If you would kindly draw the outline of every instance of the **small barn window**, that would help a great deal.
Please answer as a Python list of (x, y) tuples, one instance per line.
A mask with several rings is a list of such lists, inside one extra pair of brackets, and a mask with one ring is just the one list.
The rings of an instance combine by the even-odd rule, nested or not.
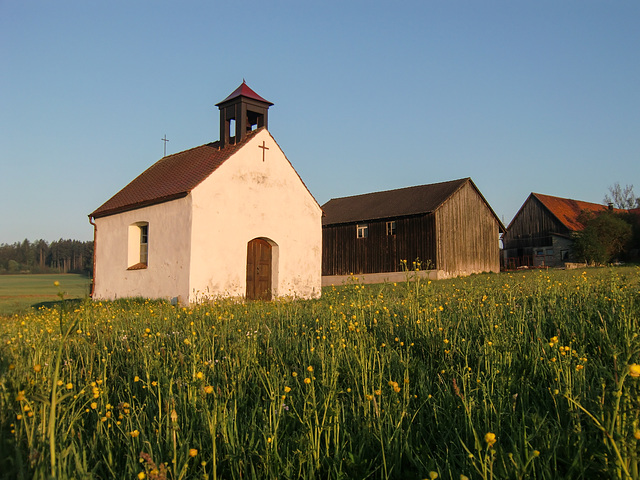
[(386, 222), (386, 232), (388, 236), (391, 235), (395, 235), (396, 233), (396, 221), (390, 221)]
[(367, 224), (363, 224), (361, 225), (357, 225), (357, 238), (367, 238), (368, 236), (368, 226)]
[(137, 222), (129, 226), (128, 239), (128, 269), (131, 270), (143, 269), (147, 268), (148, 262), (149, 228), (148, 222)]

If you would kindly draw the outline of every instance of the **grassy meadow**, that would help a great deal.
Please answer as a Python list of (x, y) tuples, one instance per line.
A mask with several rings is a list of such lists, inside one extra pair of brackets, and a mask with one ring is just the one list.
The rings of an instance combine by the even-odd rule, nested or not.
[(59, 295), (60, 289), (54, 285), (55, 280), (64, 285), (65, 294), (68, 299), (83, 299), (89, 296), (90, 289), (90, 279), (86, 276), (75, 274), (21, 274), (17, 275), (0, 275), (0, 316), (23, 312), (33, 306), (48, 305), (60, 300)]
[(324, 290), (322, 300), (239, 303), (221, 299), (185, 308), (145, 299), (57, 304), (0, 319), (0, 475), (6, 478), (304, 479), (478, 479), (639, 478), (640, 434), (640, 268), (628, 267), (562, 271), (537, 271), (487, 275), (433, 282), (414, 280), (396, 284), (359, 285), (356, 279), (348, 285)]

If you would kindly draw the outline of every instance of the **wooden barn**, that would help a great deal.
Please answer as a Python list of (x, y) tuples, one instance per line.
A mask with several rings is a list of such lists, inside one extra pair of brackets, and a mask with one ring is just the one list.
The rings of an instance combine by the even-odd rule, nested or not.
[(512, 220), (502, 238), (503, 246), (504, 263), (506, 268), (531, 267), (547, 266), (551, 267), (560, 266), (574, 261), (571, 250), (573, 234), (582, 230), (584, 225), (579, 218), (583, 212), (600, 213), (610, 208), (604, 205), (535, 193), (531, 193)]
[(324, 212), (322, 231), (322, 266), (323, 284), (331, 284), (336, 276), (358, 274), (366, 283), (368, 275), (373, 275), (371, 281), (384, 281), (395, 277), (383, 274), (403, 271), (402, 261), (406, 260), (411, 269), (413, 261), (420, 260), (422, 268), (437, 271), (439, 278), (483, 272), (498, 272), (500, 267), (499, 237), (505, 228), (471, 179), (465, 178), (452, 181), (333, 199), (322, 206)]

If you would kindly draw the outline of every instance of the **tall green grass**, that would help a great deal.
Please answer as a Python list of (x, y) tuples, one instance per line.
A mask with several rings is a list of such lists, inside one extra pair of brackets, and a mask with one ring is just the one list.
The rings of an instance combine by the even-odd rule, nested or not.
[(0, 472), (8, 478), (384, 478), (638, 478), (640, 396), (640, 342), (638, 338), (640, 305), (640, 269), (626, 268), (475, 276), (438, 282), (414, 281), (409, 273), (406, 283), (369, 286), (357, 283), (324, 290), (322, 300), (237, 303), (221, 299), (185, 308), (142, 299), (78, 304), (30, 312), (0, 325)]

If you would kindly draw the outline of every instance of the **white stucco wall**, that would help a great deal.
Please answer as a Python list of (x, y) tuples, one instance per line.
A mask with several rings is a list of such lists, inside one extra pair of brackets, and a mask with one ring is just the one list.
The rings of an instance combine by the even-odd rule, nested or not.
[[(304, 298), (320, 297), (321, 287), (321, 209), (307, 189), (269, 132), (265, 129), (256, 134), (251, 140), (191, 192), (193, 225), (191, 232), (192, 239), (189, 301), (194, 301), (204, 296), (245, 296), (246, 290), (247, 243), (254, 238), (264, 238), (277, 245), (273, 250), (274, 277), (273, 296), (294, 296)], [(268, 148), (263, 156), (262, 143)]]
[[(189, 294), (189, 271), (191, 224), (191, 199), (187, 197), (180, 199), (110, 216), (95, 219), (96, 229), (95, 253), (96, 259), (94, 299), (112, 299), (124, 297), (170, 298), (181, 297), (185, 302)], [(147, 222), (149, 231), (148, 252), (148, 265), (146, 269), (127, 270), (132, 263), (129, 253), (129, 244), (139, 244), (139, 238), (130, 238), (130, 225), (141, 222)]]

